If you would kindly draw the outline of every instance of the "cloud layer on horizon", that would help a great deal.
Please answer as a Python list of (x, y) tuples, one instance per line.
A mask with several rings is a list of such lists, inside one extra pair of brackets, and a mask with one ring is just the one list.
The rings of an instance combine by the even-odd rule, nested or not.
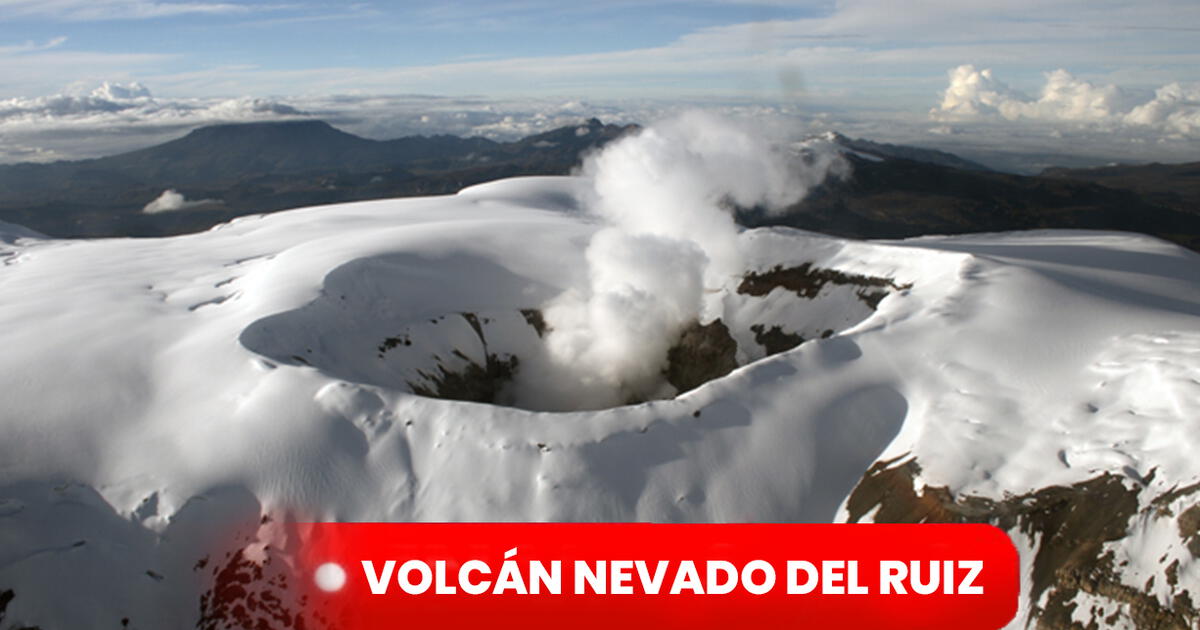
[[(272, 121), (306, 118), (321, 119), (351, 133), (374, 139), (390, 139), (404, 136), (445, 134), (486, 137), (498, 141), (512, 140), (597, 117), (608, 123), (619, 124), (657, 120), (688, 108), (685, 104), (649, 100), (599, 103), (557, 99), (497, 99), (419, 95), (344, 95), (255, 98), (173, 99), (156, 97), (143, 84), (105, 82), (92, 89), (76, 86), (53, 96), (0, 100), (0, 162), (35, 161), (96, 157), (139, 148), (181, 136), (190, 129), (209, 124)], [(722, 104), (709, 107), (736, 118), (757, 118), (780, 113), (781, 108), (757, 105)]]
[(239, 119), (256, 116), (300, 116), (304, 113), (285, 104), (269, 99), (247, 97), (231, 99), (155, 99), (147, 87), (137, 82), (126, 84), (104, 82), (88, 93), (82, 93), (77, 89), (51, 96), (0, 100), (0, 125), (17, 125), (42, 122), (97, 123), (117, 122), (105, 119), (116, 114), (118, 119), (141, 121), (160, 119), (189, 120), (206, 120)]
[[(215, 94), (373, 93), (404, 92), (538, 96), (597, 99), (640, 97), (672, 98), (699, 93), (724, 97), (792, 99), (852, 106), (870, 98), (922, 109), (948, 63), (967, 61), (1026, 79), (1050, 59), (1090, 78), (1145, 88), (1177, 81), (1200, 81), (1200, 50), (1194, 44), (1200, 26), (1200, 5), (1191, 0), (1118, 0), (1102, 3), (1079, 0), (984, 0), (968, 3), (915, 0), (898, 12), (892, 0), (797, 1), (743, 0), (645, 5), (628, 1), (574, 5), (538, 0), (515, 3), (356, 3), (335, 11), (326, 5), (242, 1), (68, 0), (0, 0), (0, 10), (47, 43), (0, 44), (0, 96), (46, 95), (62, 84), (102, 78), (145, 81), (178, 96), (210, 97)], [(208, 33), (236, 42), (261, 41), (262, 45), (213, 47)], [(151, 33), (155, 44), (136, 36)]]
[[(104, 82), (95, 87), (76, 85), (53, 96), (0, 100), (0, 163), (88, 158), (124, 152), (172, 140), (202, 125), (307, 118), (324, 120), (345, 131), (373, 139), (442, 134), (512, 140), (596, 117), (610, 124), (651, 123), (697, 107), (727, 117), (773, 126), (776, 134), (797, 139), (831, 130), (875, 140), (939, 148), (1007, 170), (1034, 172), (1050, 164), (1088, 165), (1113, 161), (1153, 161), (1174, 162), (1195, 160), (1195, 141), (1199, 134), (1196, 86), (1169, 84), (1153, 92), (1084, 81), (1062, 70), (1046, 73), (1040, 96), (1031, 97), (999, 80), (993, 72), (965, 65), (950, 70), (950, 86), (927, 101), (934, 109), (909, 113), (804, 108), (797, 105), (714, 100), (677, 101), (645, 99), (595, 101), (548, 98), (500, 98), (416, 95), (317, 95), (264, 98), (161, 98), (141, 83)], [(1038, 155), (1036, 160), (1009, 161), (1002, 153)]]
[(956, 67), (949, 72), (949, 85), (943, 94), (942, 101), (929, 112), (933, 119), (943, 121), (968, 121), (984, 119), (1000, 119), (1016, 122), (1024, 120), (1043, 122), (1093, 125), (1101, 128), (1138, 127), (1167, 136), (1183, 138), (1200, 138), (1200, 84), (1187, 85), (1175, 82), (1159, 87), (1151, 100), (1142, 100), (1127, 90), (1112, 84), (1098, 85), (1077, 78), (1062, 68), (1045, 73), (1045, 83), (1036, 99), (1015, 90), (996, 78), (990, 69), (979, 70), (969, 64)]
[(292, 119), (306, 117), (308, 113), (277, 100), (251, 97), (204, 99), (162, 99), (154, 97), (148, 87), (136, 82), (125, 84), (104, 81), (92, 90), (75, 86), (62, 93), (49, 96), (0, 100), (0, 162), (33, 161), (41, 162), (62, 159), (76, 159), (106, 155), (164, 141), (169, 135), (207, 124)]

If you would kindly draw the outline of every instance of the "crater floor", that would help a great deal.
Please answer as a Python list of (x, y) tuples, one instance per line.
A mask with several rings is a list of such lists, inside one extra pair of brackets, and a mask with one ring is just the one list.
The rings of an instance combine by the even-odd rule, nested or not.
[[(265, 548), (284, 549), (295, 540), (284, 524), (290, 519), (489, 521), (827, 522), (935, 512), (953, 520), (968, 513), (1008, 527), (1041, 591), (1026, 590), (1018, 627), (1038, 614), (1138, 627), (1130, 606), (1154, 613), (1144, 593), (1173, 619), (1198, 601), (1194, 488), (1200, 473), (1200, 257), (1162, 241), (1131, 234), (1049, 231), (857, 243), (788, 229), (752, 229), (739, 234), (746, 268), (711, 290), (710, 317), (681, 332), (662, 368), (663, 396), (593, 409), (538, 385), (546, 331), (536, 309), (587, 278), (581, 252), (598, 225), (578, 211), (579, 181), (569, 177), (498, 181), (449, 197), (354, 203), (242, 218), (205, 233), (168, 239), (56, 241), (0, 228), (0, 432), (0, 586), (4, 623), (44, 628), (197, 627), (195, 615), (223, 575), (253, 575)], [(1105, 518), (1099, 533), (1070, 529), (1090, 549), (1071, 574), (1056, 577), (1041, 524), (1107, 497), (1120, 501), (1122, 519)], [(1010, 497), (1030, 497), (1038, 505), (1017, 509)]]

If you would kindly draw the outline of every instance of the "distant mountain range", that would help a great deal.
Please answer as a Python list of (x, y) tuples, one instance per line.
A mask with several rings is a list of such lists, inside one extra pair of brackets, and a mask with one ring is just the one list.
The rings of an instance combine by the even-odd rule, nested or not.
[[(380, 198), (453, 193), (472, 184), (513, 176), (566, 174), (579, 164), (581, 155), (638, 127), (606, 125), (595, 119), (504, 144), (480, 137), (416, 136), (378, 142), (345, 133), (320, 120), (222, 125), (199, 128), (177, 140), (120, 155), (83, 161), (0, 166), (0, 219), (59, 237), (153, 236), (199, 231), (238, 216), (320, 204)], [(830, 133), (826, 138), (841, 148), (854, 167), (851, 177), (823, 185), (784, 217), (769, 217), (750, 208), (739, 217), (747, 225), (781, 224), (855, 238), (897, 238), (921, 235), (1046, 228), (1110, 229), (1149, 233), (1200, 251), (1200, 163), (1050, 170), (1035, 176), (1004, 174), (943, 151), (882, 143)], [(146, 214), (141, 209), (169, 188), (196, 202), (169, 212)]]
[(834, 140), (850, 150), (846, 155), (853, 165), (851, 177), (827, 181), (784, 216), (769, 216), (752, 210), (741, 213), (741, 223), (751, 226), (782, 224), (818, 232), (856, 238), (902, 238), (931, 234), (955, 234), (1053, 228), (1115, 230), (1151, 234), (1200, 252), (1200, 162), (1175, 165), (1157, 164), (1086, 169), (1052, 169), (1035, 176), (1000, 173), (942, 152), (838, 138)]
[(993, 170), (986, 166), (940, 150), (876, 142), (864, 139), (853, 139), (836, 132), (830, 132), (824, 135), (830, 141), (849, 151), (880, 159), (903, 159), (973, 171), (988, 171)]
[[(238, 216), (311, 205), (392, 197), (453, 193), (466, 186), (511, 176), (567, 174), (581, 154), (621, 135), (634, 127), (608, 125), (593, 118), (580, 126), (565, 127), (506, 144), (479, 137), (464, 138), (448, 135), (406, 137), (387, 141), (368, 140), (339, 130), (320, 120), (219, 125), (197, 129), (182, 138), (133, 152), (91, 160), (0, 166), (0, 220), (21, 224), (49, 235), (62, 237), (155, 236), (199, 231)], [(141, 209), (167, 189), (176, 190), (190, 200), (207, 200), (211, 202), (159, 214), (144, 214)]]

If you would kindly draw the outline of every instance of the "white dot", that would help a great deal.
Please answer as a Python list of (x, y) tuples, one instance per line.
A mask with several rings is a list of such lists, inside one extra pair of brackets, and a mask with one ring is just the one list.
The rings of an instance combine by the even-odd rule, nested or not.
[(347, 577), (346, 573), (340, 565), (332, 562), (327, 562), (318, 567), (315, 573), (315, 581), (318, 587), (324, 591), (329, 592), (339, 591), (345, 584)]

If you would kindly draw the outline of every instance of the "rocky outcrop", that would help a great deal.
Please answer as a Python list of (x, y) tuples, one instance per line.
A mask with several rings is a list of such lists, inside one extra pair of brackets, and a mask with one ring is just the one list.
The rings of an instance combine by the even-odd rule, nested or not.
[[(1193, 504), (1176, 516), (1170, 506), (1189, 496), (1200, 502), (1200, 485), (1169, 491), (1147, 502), (1141, 495), (1152, 478), (1136, 484), (1124, 476), (1107, 473), (1067, 486), (1052, 486), (1001, 500), (955, 494), (945, 487), (917, 485), (920, 467), (915, 459), (899, 459), (874, 463), (846, 501), (849, 522), (867, 519), (882, 523), (989, 523), (1009, 532), (1022, 534), (1035, 545), (1027, 598), (1033, 603), (1029, 625), (1045, 630), (1088, 630), (1111, 627), (1120, 619), (1140, 630), (1183, 630), (1197, 627), (1200, 621), (1194, 584), (1184, 584), (1179, 578), (1179, 560), (1168, 564), (1142, 588), (1131, 586), (1122, 579), (1123, 564), (1115, 556), (1112, 545), (1130, 535), (1132, 527), (1148, 527), (1147, 522), (1170, 518), (1176, 521), (1180, 538), (1196, 558), (1197, 527), (1200, 523), (1200, 503)], [(1155, 579), (1165, 580), (1172, 594), (1165, 603), (1150, 593)], [(1106, 604), (1078, 611), (1081, 593)]]
[(668, 352), (668, 364), (665, 373), (666, 380), (680, 393), (689, 391), (709, 381), (726, 375), (738, 367), (736, 358), (737, 346), (726, 325), (719, 319), (704, 326), (696, 322), (684, 330), (679, 340)]
[(765, 296), (778, 287), (792, 292), (802, 298), (814, 299), (826, 285), (848, 285), (858, 287), (857, 296), (874, 311), (877, 307), (879, 302), (893, 290), (908, 290), (912, 285), (897, 285), (893, 279), (845, 273), (837, 270), (815, 267), (810, 263), (805, 263), (798, 266), (785, 268), (781, 265), (762, 273), (752, 272), (747, 274), (737, 289), (738, 293), (754, 296)]

